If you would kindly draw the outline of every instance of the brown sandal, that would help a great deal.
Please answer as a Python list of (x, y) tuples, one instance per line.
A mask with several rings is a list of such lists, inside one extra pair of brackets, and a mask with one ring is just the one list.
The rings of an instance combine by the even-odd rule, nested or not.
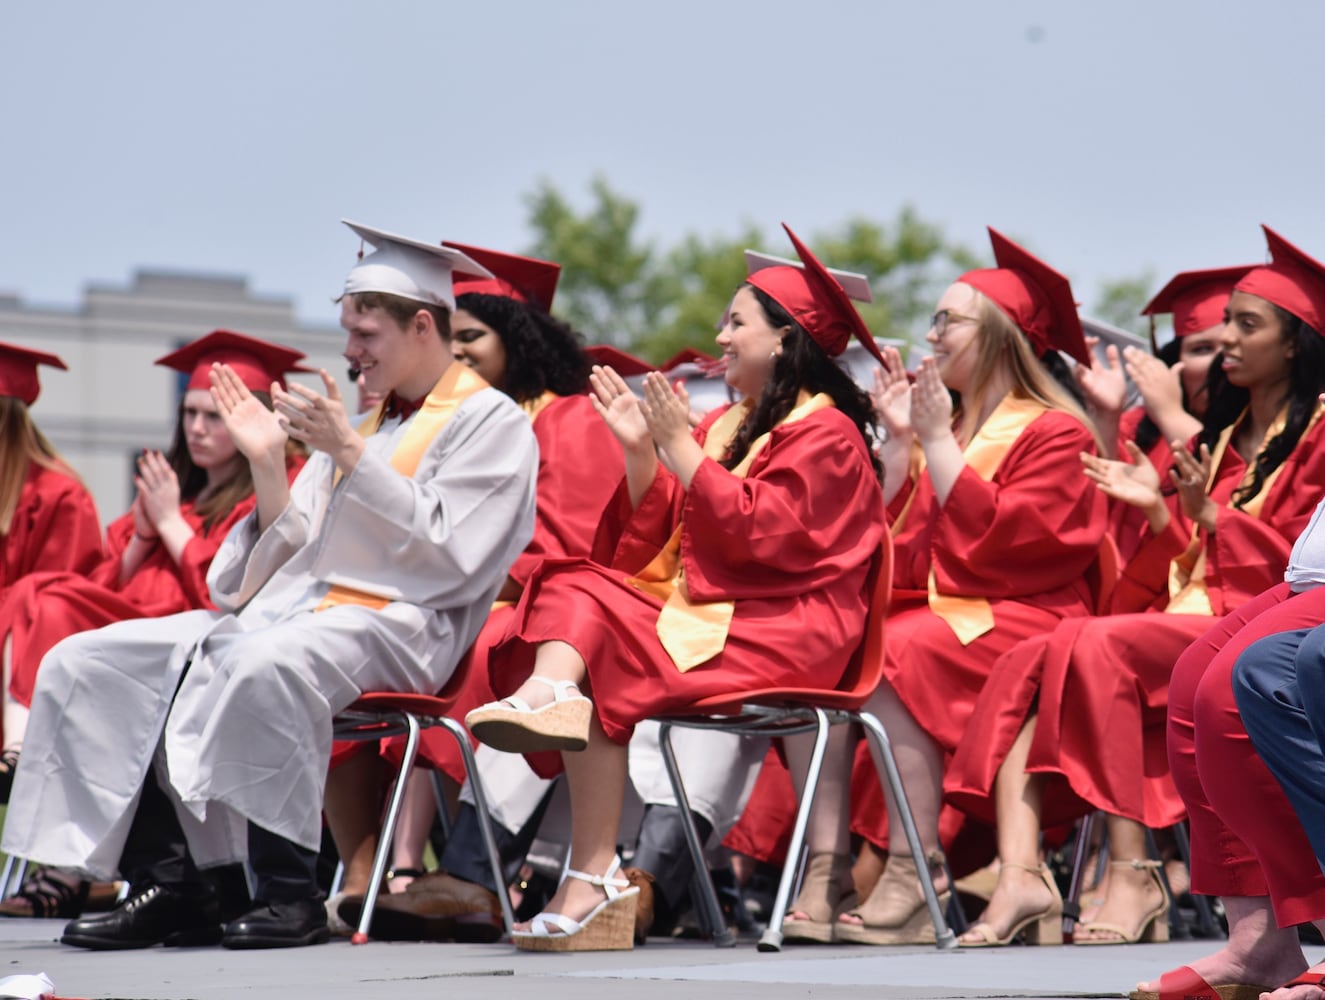
[(852, 875), (852, 861), (849, 855), (825, 852), (815, 854), (810, 858), (800, 892), (782, 924), (784, 942), (831, 943), (835, 940), (835, 930), (839, 917), (857, 906), (858, 899)]

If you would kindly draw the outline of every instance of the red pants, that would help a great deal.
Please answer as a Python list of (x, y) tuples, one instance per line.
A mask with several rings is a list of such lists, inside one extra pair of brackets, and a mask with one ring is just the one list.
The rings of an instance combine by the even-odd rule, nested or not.
[(1290, 926), (1325, 917), (1325, 879), (1303, 830), (1281, 788), (1256, 753), (1239, 717), (1231, 686), (1231, 672), (1236, 659), (1252, 642), (1271, 634), (1317, 625), (1325, 620), (1325, 586), (1294, 596), (1285, 583), (1264, 593), (1221, 620), (1188, 648), (1175, 665), (1169, 688), (1168, 747), (1172, 775), (1190, 815), (1193, 891), (1212, 896), (1270, 896), (1279, 926)]

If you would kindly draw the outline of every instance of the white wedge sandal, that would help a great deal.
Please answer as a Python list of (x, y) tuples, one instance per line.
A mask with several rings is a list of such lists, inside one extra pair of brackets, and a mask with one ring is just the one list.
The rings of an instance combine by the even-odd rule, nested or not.
[(500, 751), (516, 753), (527, 753), (543, 751), (582, 751), (587, 745), (593, 709), (591, 700), (578, 692), (575, 682), (534, 675), (530, 678), (552, 688), (555, 700), (534, 710), (525, 700), (514, 695), (476, 708), (466, 715), (465, 724), (477, 740)]
[(620, 857), (615, 857), (604, 875), (594, 875), (571, 869), (566, 872), (567, 877), (580, 879), (603, 889), (607, 897), (579, 921), (557, 913), (542, 912), (531, 918), (529, 931), (517, 931), (512, 934), (512, 941), (519, 950), (550, 952), (629, 950), (634, 947), (636, 908), (640, 890), (623, 877), (618, 877), (621, 866)]

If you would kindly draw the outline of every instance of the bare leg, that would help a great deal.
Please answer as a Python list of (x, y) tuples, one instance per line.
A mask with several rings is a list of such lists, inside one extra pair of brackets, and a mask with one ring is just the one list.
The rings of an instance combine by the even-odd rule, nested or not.
[[(558, 640), (553, 640), (539, 645), (536, 652), (533, 674), (555, 681), (568, 681), (578, 686), (582, 685), (586, 677), (586, 663), (573, 646)], [(545, 684), (535, 681), (530, 678), (514, 693), (534, 709), (554, 701), (555, 692)]]
[[(1027, 773), (1025, 769), (1037, 719), (1032, 715), (1019, 733), (997, 775), (994, 788), (1000, 868), (998, 882), (981, 919), (999, 939), (1006, 937), (1010, 929), (1027, 916), (1043, 913), (1054, 904), (1054, 896), (1037, 870), (1039, 865), (1038, 845), (1040, 829), (1042, 778)], [(962, 936), (962, 942), (981, 943), (985, 939), (973, 930)]]
[(388, 779), (380, 756), (374, 751), (361, 751), (328, 773), (323, 809), (344, 868), (343, 891), (352, 894), (362, 894), (367, 892), (380, 833), (383, 796)]
[[(405, 794), (393, 841), (392, 869), (422, 871), (424, 867), (424, 852), (428, 834), (436, 814), (436, 804), (431, 775), (422, 769), (414, 769), (408, 777)], [(399, 875), (388, 882), (388, 891), (394, 893), (403, 891), (415, 876)]]
[[(1165, 903), (1165, 895), (1154, 869), (1131, 867), (1131, 861), (1144, 861), (1148, 858), (1145, 827), (1134, 821), (1109, 814), (1108, 821), (1110, 863), (1104, 901), (1089, 923), (1084, 923), (1078, 927), (1075, 938), (1079, 942), (1085, 940), (1122, 941), (1121, 934), (1098, 925), (1110, 925), (1130, 931), (1136, 929)], [(1168, 920), (1166, 911), (1154, 919)]]
[[(1280, 928), (1276, 925), (1269, 897), (1227, 897), (1222, 897), (1229, 924), (1229, 938), (1224, 947), (1217, 952), (1189, 963), (1192, 969), (1213, 985), (1231, 984), (1264, 985), (1284, 983), (1301, 973), (1308, 966), (1295, 927)], [(1278, 991), (1274, 1000), (1321, 1000), (1322, 990), (1310, 987), (1299, 987), (1291, 991)], [(1139, 989), (1158, 992), (1159, 983), (1157, 979), (1150, 983), (1140, 984)], [(1317, 928), (1325, 928), (1325, 921), (1316, 921)]]
[[(589, 874), (600, 875), (606, 873), (616, 855), (616, 840), (620, 824), (628, 769), (627, 747), (609, 741), (595, 717), (591, 725), (588, 745), (583, 752), (563, 754), (572, 812), (572, 831), (569, 867)], [(558, 913), (579, 921), (605, 899), (603, 889), (579, 879), (565, 878), (547, 906), (545, 912)]]
[[(875, 693), (865, 707), (881, 721), (888, 734), (926, 858), (932, 857), (939, 852), (938, 816), (942, 798), (943, 757), (941, 748), (905, 708), (891, 687), (885, 682)], [(909, 856), (903, 833), (904, 828), (897, 802), (890, 793), (887, 797), (890, 847), (890, 863), (861, 910), (877, 913), (897, 910), (897, 901), (882, 898), (897, 895), (899, 888), (889, 877), (891, 859)], [(943, 893), (948, 887), (946, 871), (940, 867), (930, 866), (936, 891)], [(919, 882), (912, 879), (916, 884), (905, 888), (909, 906), (912, 892), (917, 902), (922, 899)], [(846, 913), (840, 918), (843, 923), (862, 924), (870, 921), (852, 913)]]

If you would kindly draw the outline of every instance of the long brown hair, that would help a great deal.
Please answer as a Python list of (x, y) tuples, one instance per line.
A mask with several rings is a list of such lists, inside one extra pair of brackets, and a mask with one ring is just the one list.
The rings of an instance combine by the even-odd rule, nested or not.
[(965, 446), (979, 429), (975, 423), (983, 409), (989, 384), (1000, 366), (1006, 365), (1013, 381), (1012, 393), (1019, 397), (1033, 399), (1050, 409), (1068, 413), (1088, 428), (1099, 444), (1098, 431), (1085, 411), (1036, 356), (1028, 338), (994, 302), (974, 288), (975, 316), (979, 323), (978, 350), (974, 366), (974, 383), (959, 406), (959, 438)]
[[(194, 512), (203, 519), (202, 531), (205, 535), (219, 521), (224, 520), (238, 504), (247, 499), (254, 490), (250, 464), (240, 455), (235, 470), (228, 479), (194, 507)], [(189, 454), (184, 426), (185, 400), (181, 397), (178, 407), (174, 437), (165, 457), (175, 473), (179, 483), (181, 500), (195, 500), (209, 484), (207, 471), (196, 465)], [(306, 455), (306, 448), (301, 444), (289, 438), (286, 445), (287, 467), (295, 455)], [(273, 404), (269, 392), (253, 391), (253, 395), (271, 411)]]
[(0, 400), (0, 535), (9, 535), (30, 464), (34, 464), (69, 476), (81, 482), (77, 475), (40, 431), (32, 420), (27, 405), (16, 397), (2, 396)]

